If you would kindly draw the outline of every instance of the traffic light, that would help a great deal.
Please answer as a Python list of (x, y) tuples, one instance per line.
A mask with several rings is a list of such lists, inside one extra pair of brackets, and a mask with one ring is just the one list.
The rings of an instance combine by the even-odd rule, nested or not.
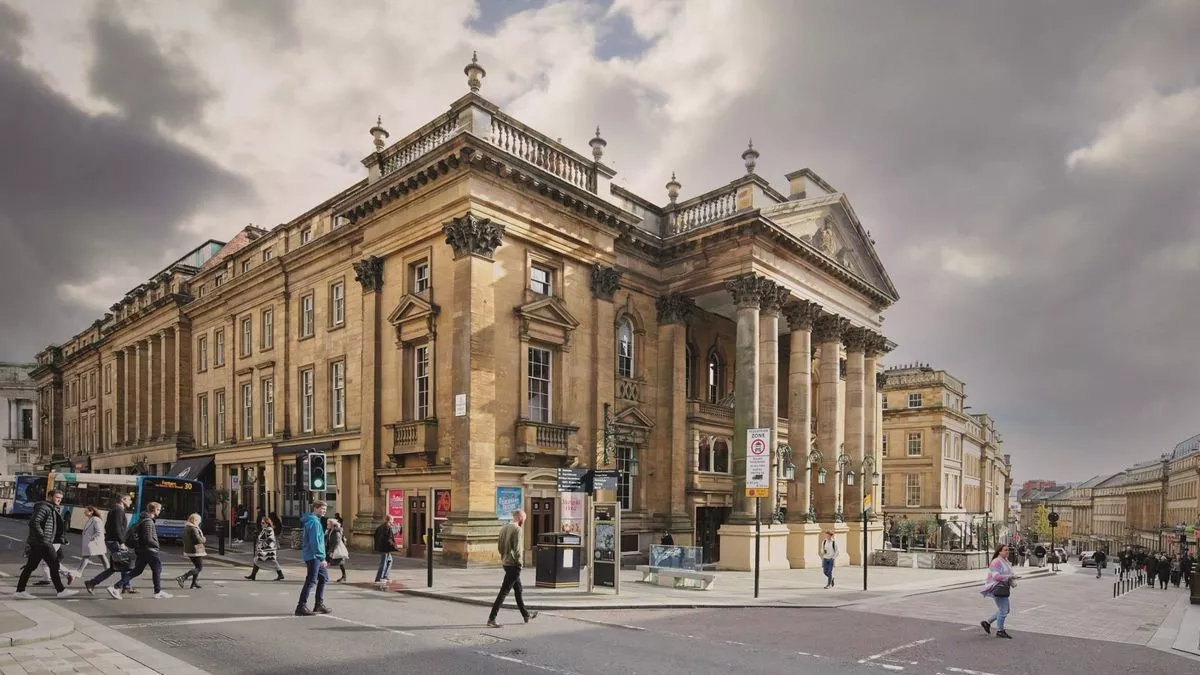
[(310, 453), (307, 457), (307, 476), (308, 490), (312, 492), (325, 492), (327, 487), (326, 472), (326, 455), (323, 453)]
[(1059, 514), (1055, 511), (1049, 512), (1048, 519), (1050, 526), (1056, 526), (1059, 521)]

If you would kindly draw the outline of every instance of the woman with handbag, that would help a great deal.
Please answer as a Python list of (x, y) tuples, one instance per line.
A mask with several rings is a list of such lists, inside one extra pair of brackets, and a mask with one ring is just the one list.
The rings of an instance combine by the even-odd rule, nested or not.
[(82, 531), (81, 541), (82, 553), (80, 565), (73, 576), (81, 576), (89, 562), (98, 562), (103, 569), (108, 569), (110, 563), (104, 537), (104, 526), (99, 514), (99, 509), (94, 506), (87, 506), (85, 510), (87, 520)]
[(276, 581), (284, 581), (284, 574), (277, 560), (277, 548), (278, 550), (276, 523), (272, 518), (264, 516), (260, 522), (260, 527), (255, 546), (255, 557), (251, 573), (244, 578), (254, 581), (261, 566), (273, 566), (277, 574)]
[(981, 594), (994, 600), (997, 610), (993, 616), (981, 622), (983, 629), (990, 635), (993, 622), (997, 627), (996, 637), (1012, 639), (1005, 629), (1005, 620), (1010, 612), (1010, 593), (1018, 578), (1013, 572), (1008, 560), (1009, 548), (1007, 544), (1000, 544), (995, 552), (988, 570), (987, 580)]
[(193, 513), (187, 519), (183, 535), (183, 554), (193, 564), (193, 569), (176, 578), (177, 582), (181, 589), (185, 587), (185, 583), (190, 577), (191, 581), (190, 588), (195, 589), (203, 588), (197, 583), (199, 574), (203, 571), (203, 559), (206, 555), (205, 544), (205, 537), (200, 528), (201, 518), (199, 514)]
[(327, 556), (327, 561), (330, 567), (337, 566), (341, 572), (341, 576), (336, 582), (343, 583), (348, 579), (344, 562), (350, 556), (346, 546), (341, 523), (336, 519), (328, 519), (327, 524), (326, 546)]

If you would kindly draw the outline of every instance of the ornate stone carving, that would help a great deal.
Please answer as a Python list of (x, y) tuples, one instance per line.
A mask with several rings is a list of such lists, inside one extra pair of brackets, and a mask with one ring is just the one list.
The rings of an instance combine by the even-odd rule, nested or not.
[(883, 372), (877, 372), (875, 378), (876, 376), (876, 390), (881, 392), (886, 384), (887, 378), (886, 374)]
[(677, 323), (684, 324), (690, 317), (695, 307), (694, 299), (679, 292), (673, 292), (656, 298), (657, 322), (661, 325)]
[(845, 330), (842, 337), (843, 343), (845, 344), (847, 351), (858, 352), (864, 352), (871, 335), (869, 331), (863, 328), (852, 326)]
[(594, 297), (600, 299), (611, 301), (619, 287), (621, 272), (613, 267), (604, 266), (599, 264), (594, 264), (591, 273), (591, 288)]
[(383, 271), (384, 263), (383, 259), (376, 256), (370, 256), (352, 264), (355, 272), (355, 278), (361, 285), (364, 293), (381, 291), (383, 286)]
[(783, 306), (783, 312), (790, 326), (791, 330), (812, 330), (814, 322), (820, 314), (820, 307), (814, 303), (806, 300), (798, 300)]
[(784, 305), (790, 297), (790, 291), (774, 281), (767, 279), (760, 279), (759, 284), (760, 306), (762, 311), (778, 314)]
[(835, 254), (835, 241), (832, 223), (827, 220), (823, 224), (814, 234), (812, 238), (814, 244), (821, 252), (831, 256)]
[(866, 345), (866, 352), (868, 356), (876, 356), (887, 353), (891, 351), (886, 337), (880, 334), (871, 332)]
[(505, 231), (505, 225), (469, 213), (461, 217), (453, 219), (442, 226), (447, 242), (453, 249), (456, 259), (466, 255), (476, 255), (491, 260), (496, 249), (501, 245)]
[(813, 327), (813, 341), (818, 344), (822, 343), (839, 341), (843, 333), (849, 324), (848, 320), (835, 314), (823, 313), (815, 321)]
[(751, 272), (725, 280), (725, 288), (731, 295), (737, 308), (759, 308), (761, 302), (760, 283), (761, 279)]

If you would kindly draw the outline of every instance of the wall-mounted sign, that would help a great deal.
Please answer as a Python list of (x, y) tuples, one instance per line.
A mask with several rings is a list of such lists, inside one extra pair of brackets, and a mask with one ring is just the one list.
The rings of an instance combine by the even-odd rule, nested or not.
[(497, 518), (502, 521), (507, 522), (511, 521), (513, 511), (523, 508), (523, 488), (519, 487), (498, 486), (496, 489), (496, 508)]

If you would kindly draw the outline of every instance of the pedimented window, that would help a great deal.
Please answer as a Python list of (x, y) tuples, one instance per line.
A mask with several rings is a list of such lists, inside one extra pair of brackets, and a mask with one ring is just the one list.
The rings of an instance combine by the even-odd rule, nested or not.
[(436, 320), (441, 308), (418, 295), (410, 293), (404, 296), (389, 316), (387, 321), (394, 326), (397, 346), (405, 346), (417, 342), (422, 342), (436, 339)]
[(553, 297), (544, 297), (513, 309), (518, 324), (520, 341), (525, 342), (539, 342), (559, 346), (564, 351), (569, 351), (571, 337), (574, 331), (579, 325), (579, 321), (568, 312), (560, 299)]

